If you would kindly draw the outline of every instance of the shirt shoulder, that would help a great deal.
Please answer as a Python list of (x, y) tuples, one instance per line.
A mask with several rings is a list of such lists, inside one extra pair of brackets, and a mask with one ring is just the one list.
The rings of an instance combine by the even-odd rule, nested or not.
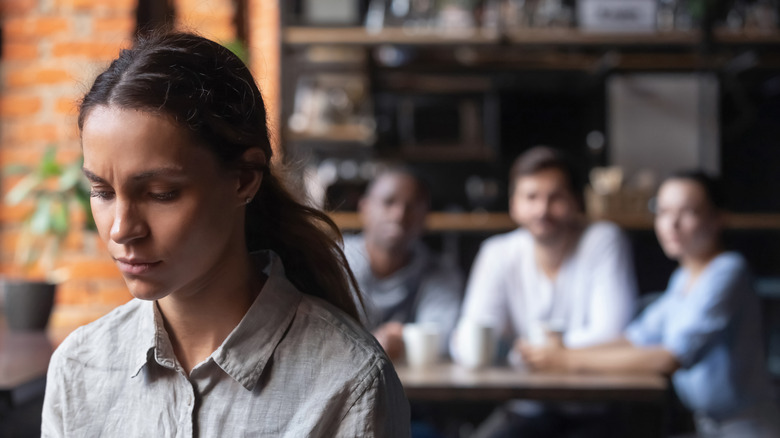
[(528, 248), (532, 248), (532, 238), (530, 234), (527, 230), (519, 228), (515, 230), (490, 237), (483, 241), (480, 247), (481, 253), (496, 257), (505, 258), (511, 253), (521, 252)]
[[(309, 334), (313, 339), (302, 340), (306, 344), (306, 350), (314, 356), (333, 357), (344, 365), (343, 372), (353, 372), (361, 369), (366, 370), (373, 367), (382, 366), (382, 362), (388, 360), (383, 349), (363, 326), (346, 314), (323, 300), (303, 293), (302, 299), (298, 307), (292, 330), (299, 329)], [(317, 339), (316, 343), (311, 341)]]
[(734, 274), (749, 274), (750, 269), (748, 263), (742, 255), (736, 252), (724, 252), (716, 257), (711, 263), (711, 267), (716, 271), (727, 272)]
[(583, 241), (588, 242), (613, 242), (618, 241), (624, 238), (624, 234), (621, 228), (614, 223), (606, 221), (599, 221), (589, 224), (582, 237)]
[[(90, 367), (110, 367), (114, 368), (119, 364), (129, 362), (116, 359), (120, 356), (127, 356), (132, 348), (129, 339), (139, 339), (137, 329), (141, 321), (144, 302), (134, 299), (129, 302), (116, 308), (104, 316), (93, 322), (76, 329), (63, 341), (54, 353), (52, 361), (73, 361), (84, 364), (90, 363)], [(132, 332), (134, 336), (127, 335)]]

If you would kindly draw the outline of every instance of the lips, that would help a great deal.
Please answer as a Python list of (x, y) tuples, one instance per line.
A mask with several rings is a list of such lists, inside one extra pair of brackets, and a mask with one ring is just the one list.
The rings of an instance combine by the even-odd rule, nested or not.
[(146, 274), (161, 264), (161, 261), (154, 261), (131, 258), (114, 258), (120, 270), (123, 274), (138, 275)]

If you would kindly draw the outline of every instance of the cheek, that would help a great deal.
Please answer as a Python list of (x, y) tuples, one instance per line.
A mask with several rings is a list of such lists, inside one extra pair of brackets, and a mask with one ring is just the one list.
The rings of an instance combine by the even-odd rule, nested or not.
[(91, 199), (90, 204), (92, 213), (99, 236), (104, 242), (108, 240), (111, 228), (113, 224), (113, 212), (109, 206), (99, 200)]

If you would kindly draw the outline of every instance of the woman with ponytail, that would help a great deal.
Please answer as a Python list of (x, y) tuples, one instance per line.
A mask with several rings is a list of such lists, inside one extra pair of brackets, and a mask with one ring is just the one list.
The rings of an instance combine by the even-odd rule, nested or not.
[(123, 50), (95, 82), (82, 101), (78, 120), (84, 157), (84, 173), (91, 185), (91, 204), (99, 235), (123, 276), (134, 299), (99, 320), (73, 332), (56, 351), (50, 364), (43, 414), (42, 436), (275, 436), (408, 436), (409, 430), (408, 404), (393, 367), (375, 340), (357, 322), (358, 309), (351, 290), (358, 290), (339, 244), (340, 233), (328, 216), (297, 201), (285, 187), (283, 175), (272, 162), (263, 99), (246, 65), (230, 51), (206, 38), (184, 33), (164, 33), (139, 40), (132, 49)]

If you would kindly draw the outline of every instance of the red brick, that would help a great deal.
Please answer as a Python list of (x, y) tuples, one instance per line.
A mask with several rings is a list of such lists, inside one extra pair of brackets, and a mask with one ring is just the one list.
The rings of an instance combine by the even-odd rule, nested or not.
[(37, 7), (37, 0), (2, 0), (0, 3), (0, 16), (5, 17), (28, 14), (32, 12)]
[(15, 41), (21, 39), (35, 39), (69, 31), (70, 29), (70, 22), (67, 18), (59, 17), (39, 17), (35, 18), (15, 17), (6, 19), (5, 24), (4, 37), (11, 41)]
[(55, 111), (60, 114), (69, 115), (78, 115), (79, 99), (71, 98), (62, 98), (58, 98), (55, 103)]
[(116, 11), (122, 10), (123, 11), (134, 9), (137, 5), (137, 0), (112, 0), (108, 2), (105, 0), (56, 0), (55, 2), (58, 7), (71, 8), (78, 10), (85, 10), (93, 13), (97, 11), (103, 11), (107, 10)]
[(52, 54), (56, 57), (77, 57), (95, 60), (106, 60), (115, 58), (119, 52), (119, 46), (115, 44), (108, 44), (100, 42), (80, 41), (82, 42), (68, 42), (55, 44), (52, 49)]
[(46, 85), (69, 82), (73, 81), (71, 74), (65, 70), (53, 68), (41, 68), (33, 67), (9, 72), (7, 76), (7, 85), (14, 87), (24, 87), (38, 85)]
[(136, 24), (134, 19), (130, 16), (126, 16), (122, 17), (93, 18), (93, 31), (97, 33), (116, 33), (124, 35), (131, 35), (135, 28)]
[(33, 142), (55, 142), (58, 138), (58, 133), (57, 126), (53, 124), (47, 124), (19, 121), (21, 122), (11, 123), (7, 124), (0, 133), (0, 137), (5, 144), (21, 144)]
[(85, 279), (108, 278), (116, 278), (119, 276), (119, 272), (113, 261), (107, 259), (93, 260), (81, 260), (69, 263), (68, 267), (70, 271), (70, 275), (72, 279)]
[(3, 48), (2, 54), (4, 60), (35, 60), (38, 56), (38, 48), (37, 44), (31, 43), (7, 43)]
[(35, 114), (40, 110), (42, 105), (40, 97), (28, 96), (0, 96), (0, 117), (16, 117), (29, 116)]

